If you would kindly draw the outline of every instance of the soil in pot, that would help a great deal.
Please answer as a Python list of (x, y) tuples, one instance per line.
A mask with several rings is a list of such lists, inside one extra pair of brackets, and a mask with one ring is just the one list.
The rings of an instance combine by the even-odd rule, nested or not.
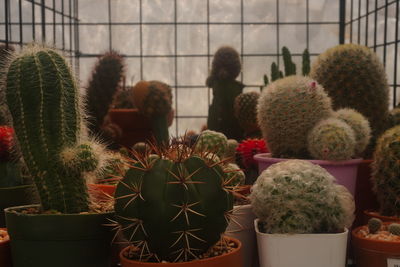
[(391, 234), (387, 231), (387, 228), (390, 223), (386, 221), (381, 229), (381, 230), (374, 234), (370, 234), (367, 226), (361, 226), (357, 228), (352, 231), (352, 243), (357, 267), (380, 267), (397, 266), (395, 265), (388, 265), (388, 262), (393, 261), (400, 265), (400, 236), (395, 236)]
[(229, 245), (222, 245), (218, 244), (202, 255), (200, 259), (187, 262), (167, 263), (168, 262), (156, 263), (144, 262), (132, 260), (128, 259), (129, 253), (137, 253), (133, 247), (128, 247), (121, 251), (120, 255), (121, 263), (121, 267), (141, 267), (160, 266), (172, 267), (177, 266), (181, 267), (185, 266), (196, 267), (242, 267), (242, 254), (241, 256), (242, 245), (239, 240), (232, 238), (228, 237), (224, 237), (224, 242), (222, 243), (227, 243)]
[(53, 266), (62, 267), (109, 267), (110, 261), (110, 249), (112, 234), (109, 227), (105, 226), (113, 216), (112, 212), (102, 213), (60, 214), (32, 214), (40, 207), (37, 205), (24, 206), (8, 208), (5, 210), (8, 229), (11, 241), (12, 255), (14, 267), (30, 267), (34, 266), (47, 267)]
[(12, 266), (11, 261), (11, 254), (9, 237), (7, 232), (5, 228), (0, 228), (0, 266), (3, 267), (10, 267)]

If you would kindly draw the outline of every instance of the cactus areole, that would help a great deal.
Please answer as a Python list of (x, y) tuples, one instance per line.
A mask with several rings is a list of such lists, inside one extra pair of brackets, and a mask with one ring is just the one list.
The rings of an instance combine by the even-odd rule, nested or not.
[(167, 261), (169, 262), (188, 261), (196, 259), (219, 240), (221, 235), (226, 229), (230, 213), (233, 207), (233, 198), (228, 186), (227, 177), (222, 168), (216, 163), (192, 152), (185, 151), (185, 147), (178, 147), (158, 155), (145, 155), (131, 167), (117, 187), (115, 197), (115, 205), (116, 217), (125, 236), (133, 245), (139, 248), (136, 260), (155, 262)]

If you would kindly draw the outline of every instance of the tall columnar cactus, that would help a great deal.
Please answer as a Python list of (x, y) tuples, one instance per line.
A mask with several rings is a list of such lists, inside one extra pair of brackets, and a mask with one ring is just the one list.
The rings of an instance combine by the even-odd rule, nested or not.
[(84, 130), (81, 108), (82, 103), (78, 88), (72, 72), (65, 59), (53, 49), (35, 46), (24, 49), (20, 54), (14, 56), (9, 63), (5, 80), (5, 97), (22, 156), (34, 180), (40, 196), (42, 205), (45, 210), (55, 210), (65, 213), (75, 213), (87, 211), (89, 205), (86, 183), (82, 176), (83, 171), (92, 170), (96, 164), (85, 164), (86, 159), (94, 160), (87, 153), (95, 152), (90, 148), (93, 143), (85, 140)]
[(378, 140), (374, 154), (374, 158), (372, 170), (372, 176), (373, 188), (377, 196), (380, 207), (380, 211), (381, 215), (390, 216), (395, 216), (400, 217), (400, 181), (399, 177), (400, 169), (400, 126), (397, 126), (386, 131)]
[(360, 113), (352, 109), (346, 108), (337, 110), (334, 114), (334, 117), (345, 122), (351, 127), (354, 132), (355, 142), (355, 155), (360, 156), (364, 151), (369, 143), (370, 139), (371, 128), (370, 128), (368, 120)]
[[(296, 66), (294, 62), (292, 61), (292, 57), (290, 51), (287, 47), (282, 47), (282, 54), (284, 66), (285, 73), (279, 70), (278, 66), (274, 61), (271, 65), (271, 82), (272, 82), (287, 76), (296, 75)], [(310, 70), (310, 55), (307, 48), (303, 51), (302, 60), (302, 74), (303, 76), (307, 76), (309, 74)], [(266, 86), (270, 83), (269, 79), (267, 75), (264, 75), (264, 86)]]
[(371, 153), (377, 137), (385, 131), (389, 114), (388, 105), (388, 85), (385, 70), (383, 65), (376, 54), (370, 49), (364, 46), (353, 44), (344, 44), (329, 49), (320, 55), (312, 66), (310, 76), (321, 84), (332, 99), (334, 109), (345, 108), (353, 108), (365, 116), (370, 122), (373, 137), (367, 156)]
[(257, 92), (249, 92), (247, 93), (242, 93), (235, 98), (234, 108), (235, 116), (237, 119), (241, 128), (244, 130), (246, 137), (257, 137), (260, 133), (259, 127), (257, 121), (257, 107), (258, 101), (260, 94)]
[(227, 149), (228, 144), (228, 140), (226, 136), (222, 133), (214, 131), (208, 130), (204, 130), (200, 135), (197, 140), (196, 145), (196, 150), (198, 150), (203, 151), (203, 150), (211, 152), (217, 154), (220, 158), (224, 157), (225, 154)]
[(134, 104), (140, 112), (150, 119), (152, 126), (152, 130), (155, 138), (158, 143), (166, 143), (169, 141), (169, 137), (168, 126), (169, 128), (168, 115), (173, 112), (172, 105), (172, 91), (170, 86), (162, 82), (158, 81), (139, 81), (132, 89), (132, 96)]
[(347, 160), (351, 159), (355, 152), (355, 145), (356, 143), (354, 131), (348, 124), (338, 119), (332, 118), (328, 118), (317, 123), (313, 129), (309, 132), (307, 141), (308, 150), (313, 158), (324, 160)]
[(274, 157), (303, 158), (309, 158), (307, 147), (307, 138), (309, 131), (321, 120), (330, 117), (332, 112), (330, 99), (319, 84), (307, 77), (297, 76), (290, 76), (279, 80), (271, 84), (263, 91), (259, 100), (258, 111), (258, 121), (264, 138), (267, 140), (269, 148)]
[(250, 198), (254, 213), (260, 220), (260, 228), (267, 233), (335, 233), (339, 231), (343, 231), (344, 227), (351, 226), (354, 216), (355, 205), (351, 195), (344, 187), (334, 183), (334, 177), (325, 170), (319, 166), (306, 161), (298, 160), (289, 160), (287, 161), (275, 164), (263, 171), (252, 188), (252, 192)]
[(195, 155), (191, 148), (183, 144), (179, 144), (164, 151), (159, 151), (160, 154), (156, 157), (147, 154), (131, 167), (117, 187), (115, 197), (115, 206), (116, 218), (125, 236), (133, 245), (139, 249), (135, 259), (159, 262), (164, 261), (175, 262), (196, 259), (219, 240), (228, 223), (229, 213), (233, 207), (233, 198), (228, 185), (227, 175), (219, 165), (199, 155)]
[(241, 82), (235, 80), (241, 71), (241, 64), (238, 52), (234, 48), (227, 46), (223, 46), (217, 50), (214, 56), (210, 76), (207, 78), (206, 85), (212, 88), (213, 94), (213, 99), (209, 109), (207, 125), (208, 123), (208, 129), (224, 133), (229, 138), (239, 140), (243, 138), (243, 132), (240, 127), (238, 121), (234, 115), (234, 101), (237, 96), (242, 93), (244, 86)]

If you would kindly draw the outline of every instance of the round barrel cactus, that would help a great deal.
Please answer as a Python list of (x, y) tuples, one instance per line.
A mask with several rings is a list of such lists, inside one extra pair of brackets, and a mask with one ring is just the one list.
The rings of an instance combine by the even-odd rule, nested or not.
[(181, 144), (159, 152), (159, 156), (145, 155), (132, 165), (123, 178), (117, 186), (115, 196), (115, 206), (116, 218), (125, 236), (135, 247), (139, 248), (137, 255), (133, 256), (136, 260), (159, 262), (163, 261), (174, 262), (197, 259), (219, 240), (228, 223), (229, 213), (233, 207), (233, 197), (228, 188), (231, 186), (228, 177), (221, 165), (201, 156), (206, 152), (197, 154), (184, 144)]
[(400, 217), (400, 175), (400, 126), (395, 127), (390, 129), (383, 134), (378, 140), (374, 154), (374, 159), (372, 167), (372, 176), (373, 188), (377, 196), (380, 207), (380, 214), (386, 216), (395, 216)]
[(260, 220), (260, 228), (263, 232), (270, 233), (334, 233), (342, 231), (346, 227), (351, 226), (355, 207), (353, 199), (350, 193), (344, 187), (334, 183), (334, 177), (321, 167), (313, 164), (307, 161), (299, 160), (289, 160), (283, 162), (277, 163), (262, 172), (253, 187), (250, 197), (252, 207), (255, 214)]
[(228, 140), (226, 136), (222, 133), (210, 130), (204, 130), (200, 135), (197, 140), (196, 147), (196, 149), (209, 151), (216, 154), (221, 158), (224, 157), (225, 154), (228, 147)]
[(289, 158), (309, 158), (309, 154), (307, 148), (307, 137), (310, 130), (321, 120), (329, 117), (332, 113), (331, 102), (324, 90), (317, 82), (307, 77), (297, 76), (291, 76), (277, 80), (264, 89), (259, 100), (258, 109), (258, 120), (264, 139), (267, 140), (269, 149), (274, 157)]

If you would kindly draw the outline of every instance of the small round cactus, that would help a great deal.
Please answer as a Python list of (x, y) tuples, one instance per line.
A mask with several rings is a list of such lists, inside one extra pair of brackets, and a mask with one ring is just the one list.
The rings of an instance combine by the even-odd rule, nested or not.
[(258, 120), (264, 139), (266, 139), (270, 150), (274, 157), (287, 158), (309, 158), (309, 154), (307, 148), (307, 137), (310, 130), (321, 120), (329, 117), (332, 113), (331, 103), (330, 99), (324, 91), (323, 87), (308, 77), (296, 76), (290, 76), (271, 83), (268, 87), (264, 89), (259, 100), (258, 111)]
[(227, 148), (225, 152), (225, 158), (233, 158), (234, 160), (236, 152), (236, 150), (237, 146), (238, 148), (238, 142), (234, 139), (228, 139), (227, 142)]
[(332, 118), (328, 118), (319, 122), (309, 133), (307, 142), (309, 151), (313, 158), (317, 159), (328, 160), (346, 160), (350, 159), (354, 154), (355, 145), (355, 141), (354, 132), (351, 127), (344, 122), (340, 120)]
[(244, 173), (239, 167), (239, 166), (233, 163), (228, 163), (227, 165), (223, 167), (224, 171), (227, 175), (227, 180), (231, 186), (236, 186), (243, 185), (245, 182), (245, 178), (246, 178)]
[(209, 151), (216, 154), (221, 158), (224, 156), (227, 149), (227, 145), (228, 140), (224, 134), (214, 131), (208, 130), (204, 130), (200, 135), (197, 140), (196, 146), (196, 150), (204, 150)]
[(235, 99), (234, 107), (235, 115), (241, 127), (246, 133), (246, 135), (252, 134), (254, 132), (259, 130), (257, 119), (257, 108), (258, 100), (261, 94), (257, 92), (246, 92), (248, 93), (243, 93), (237, 96)]
[(370, 139), (371, 129), (368, 120), (360, 113), (353, 109), (345, 108), (337, 110), (334, 114), (334, 117), (338, 118), (346, 123), (353, 129), (355, 138), (355, 155), (361, 155), (364, 151), (368, 144)]
[(393, 223), (389, 225), (388, 230), (391, 234), (395, 235), (400, 236), (400, 224), (398, 223)]
[(371, 218), (370, 220), (369, 218), (368, 225), (369, 233), (373, 234), (380, 230), (382, 225), (382, 221), (380, 219), (376, 218)]
[[(277, 163), (262, 172), (254, 185), (250, 196), (251, 204), (256, 215), (260, 220), (263, 230), (267, 233), (327, 233), (343, 231), (344, 227), (349, 227), (352, 221), (348, 219), (353, 217), (354, 201), (351, 195), (345, 188), (334, 183), (334, 177), (321, 167), (313, 164), (307, 161), (299, 160), (290, 160)], [(347, 205), (352, 207), (345, 207)]]

